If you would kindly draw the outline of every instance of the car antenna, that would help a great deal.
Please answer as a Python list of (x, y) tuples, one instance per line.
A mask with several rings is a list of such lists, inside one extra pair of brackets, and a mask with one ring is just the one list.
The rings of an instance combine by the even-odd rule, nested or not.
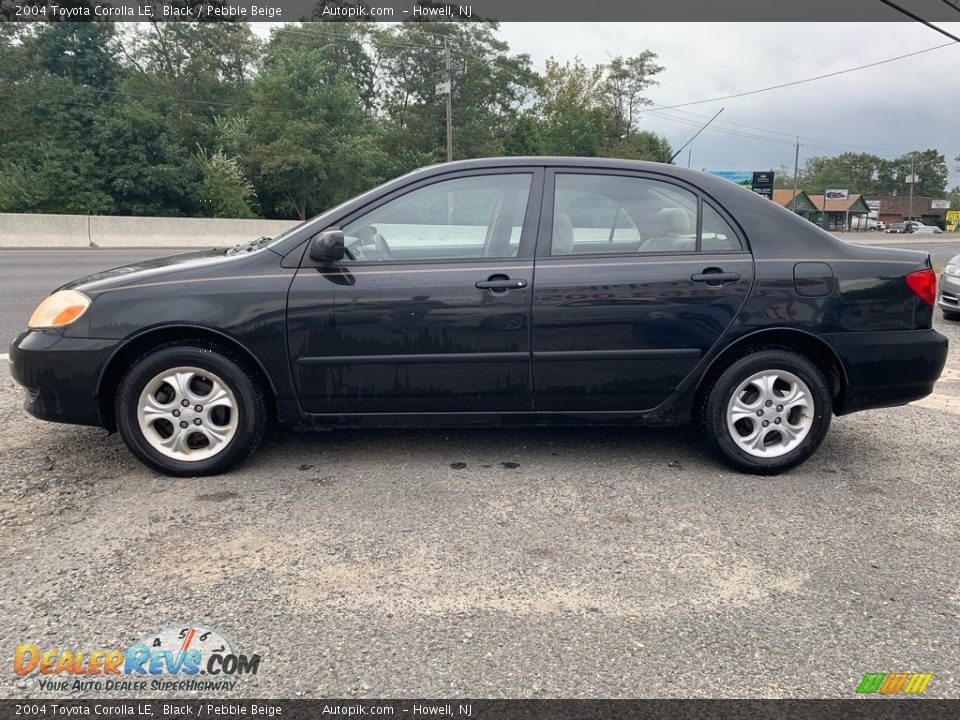
[(685, 148), (708, 126), (709, 126), (718, 115), (723, 112), (725, 108), (721, 108), (718, 112), (705, 123), (693, 136), (670, 157), (669, 161), (671, 164), (680, 153)]

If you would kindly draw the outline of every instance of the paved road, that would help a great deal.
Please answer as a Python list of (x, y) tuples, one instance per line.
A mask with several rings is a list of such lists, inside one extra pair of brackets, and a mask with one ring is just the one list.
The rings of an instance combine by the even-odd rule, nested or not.
[[(194, 480), (162, 478), (136, 463), (118, 438), (97, 429), (41, 424), (20, 409), (21, 392), (0, 367), (0, 664), (10, 669), (16, 643), (72, 650), (124, 648), (160, 628), (195, 623), (218, 628), (241, 652), (263, 654), (258, 675), (239, 680), (234, 697), (597, 697), (852, 697), (863, 672), (934, 672), (927, 696), (960, 698), (960, 567), (960, 460), (955, 429), (960, 421), (960, 323), (936, 322), (951, 339), (950, 365), (934, 396), (916, 405), (837, 418), (818, 456), (788, 475), (770, 479), (735, 474), (717, 462), (688, 430), (597, 429), (340, 431), (327, 434), (275, 433), (253, 459), (228, 476)], [(0, 697), (67, 696), (6, 673)], [(155, 695), (137, 690), (110, 697)]]
[(25, 325), (36, 306), (51, 290), (73, 279), (114, 267), (137, 261), (178, 252), (169, 249), (128, 250), (72, 249), (30, 250), (0, 249), (0, 307), (4, 308), (0, 321), (0, 352), (6, 353), (8, 344)]
[[(173, 249), (133, 250), (77, 249), (41, 250), (0, 250), (0, 307), (4, 308), (0, 321), (0, 352), (6, 352), (7, 345), (25, 324), (36, 305), (52, 290), (62, 284), (75, 278), (128, 263), (178, 252)], [(903, 244), (899, 246), (930, 252), (935, 266), (941, 267), (953, 256), (960, 253), (960, 240), (950, 243)], [(874, 236), (853, 235), (857, 240), (872, 241)], [(878, 238), (884, 242), (896, 241), (890, 235), (883, 235)]]

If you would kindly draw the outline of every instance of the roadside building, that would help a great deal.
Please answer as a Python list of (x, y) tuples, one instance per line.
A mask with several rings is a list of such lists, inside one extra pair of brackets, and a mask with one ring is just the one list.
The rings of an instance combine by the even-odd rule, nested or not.
[(772, 198), (774, 202), (794, 212), (804, 218), (809, 219), (812, 213), (817, 211), (809, 196), (801, 189), (796, 190), (779, 188), (781, 189), (774, 189)]
[(852, 221), (859, 223), (859, 219), (868, 217), (871, 210), (860, 193), (851, 193), (846, 197), (824, 199), (824, 195), (808, 195), (809, 199), (816, 209), (807, 219), (829, 230), (845, 230), (850, 228)]
[[(926, 224), (937, 225), (942, 228), (945, 223), (945, 218), (949, 203), (943, 199), (924, 196), (915, 196), (911, 199), (909, 195), (892, 195), (886, 196), (872, 197), (868, 199), (871, 203), (878, 203), (878, 215), (880, 220), (889, 225), (896, 222), (902, 222), (906, 220), (918, 220)], [(938, 204), (944, 207), (933, 207)]]

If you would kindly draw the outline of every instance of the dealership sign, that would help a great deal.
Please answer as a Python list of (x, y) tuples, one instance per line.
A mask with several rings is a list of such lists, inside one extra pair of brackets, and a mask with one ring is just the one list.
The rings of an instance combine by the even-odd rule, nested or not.
[(743, 187), (767, 198), (772, 199), (774, 183), (774, 171), (707, 171), (711, 174), (742, 186)]
[(931, 209), (949, 209), (951, 202), (949, 199), (936, 199), (931, 201)]
[(838, 189), (826, 189), (825, 194), (825, 199), (834, 200), (848, 200), (850, 192), (849, 189)]

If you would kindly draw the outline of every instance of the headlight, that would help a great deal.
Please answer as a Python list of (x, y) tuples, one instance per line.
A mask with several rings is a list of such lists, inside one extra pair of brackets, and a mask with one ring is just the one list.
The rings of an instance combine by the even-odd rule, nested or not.
[(945, 275), (956, 277), (960, 277), (960, 266), (952, 263), (948, 263), (944, 268), (943, 271)]
[(62, 327), (72, 323), (82, 316), (91, 303), (91, 299), (79, 291), (71, 290), (62, 290), (54, 293), (45, 299), (36, 309), (28, 321), (28, 327), (32, 329)]

